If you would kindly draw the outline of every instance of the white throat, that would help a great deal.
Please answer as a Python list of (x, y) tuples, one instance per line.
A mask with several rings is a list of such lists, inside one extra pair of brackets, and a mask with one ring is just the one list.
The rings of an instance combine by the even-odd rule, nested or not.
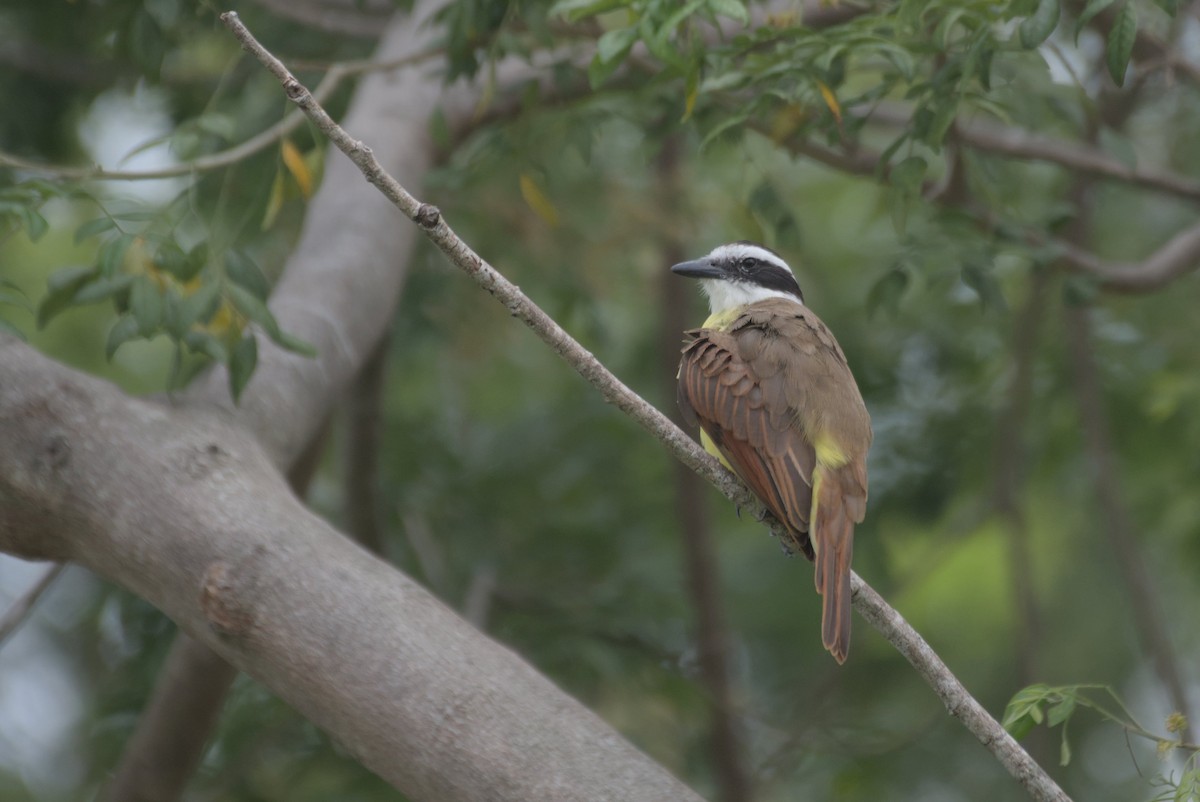
[(802, 306), (801, 301), (793, 294), (782, 291), (745, 283), (714, 279), (704, 279), (699, 282), (702, 290), (708, 296), (711, 312), (714, 316), (755, 302), (773, 298), (785, 299)]

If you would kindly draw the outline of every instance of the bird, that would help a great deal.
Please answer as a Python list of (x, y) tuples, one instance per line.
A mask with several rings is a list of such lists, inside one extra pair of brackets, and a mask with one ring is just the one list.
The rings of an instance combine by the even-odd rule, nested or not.
[(815, 585), (822, 598), (822, 642), (839, 664), (845, 663), (852, 631), (850, 577), (855, 525), (864, 520), (868, 492), (867, 455), (873, 438), (870, 417), (844, 353), (830, 329), (807, 307), (793, 270), (776, 251), (744, 239), (717, 247), (704, 257), (672, 266), (672, 273), (698, 280), (712, 311), (700, 328), (686, 331), (678, 373), (678, 402), (685, 421), (699, 429), (702, 446), (749, 487), (787, 532), (789, 550), (800, 549), (814, 564)]

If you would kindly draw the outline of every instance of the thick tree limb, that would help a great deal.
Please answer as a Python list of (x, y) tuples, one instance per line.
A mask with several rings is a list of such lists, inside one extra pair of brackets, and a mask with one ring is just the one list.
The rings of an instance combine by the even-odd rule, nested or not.
[(424, 589), (331, 528), (295, 498), (250, 433), (198, 411), (171, 410), (125, 397), (108, 384), (58, 365), (12, 337), (0, 338), (0, 548), (26, 558), (71, 560), (119, 583), (161, 609), (196, 638), (269, 688), (334, 737), (364, 765), (415, 799), (460, 800), (698, 800), (693, 793), (507, 649), (477, 632)]
[[(258, 376), (245, 392), (241, 406), (227, 409), (232, 419), (274, 445), (275, 465), (289, 472), (293, 483), (306, 483), (293, 446), (313, 442), (332, 405), (385, 330), (391, 317), (416, 232), (393, 225), (394, 213), (343, 159), (331, 159), (321, 189), (313, 199), (299, 246), (290, 257), (270, 304), (286, 331), (307, 330), (321, 351), (315, 360), (298, 360), (264, 340), (260, 343)], [(114, 800), (151, 798), (158, 802), (177, 798), (202, 754), (237, 672), (207, 647), (180, 632), (117, 769), (107, 793)], [(373, 74), (360, 84), (346, 119), (392, 147), (379, 157), (417, 182), (433, 161), (433, 150), (424, 124), (439, 99), (436, 80), (412, 70), (392, 75)], [(423, 17), (420, 6), (408, 17), (397, 15), (382, 42), (374, 64), (398, 64), (429, 50), (430, 31), (417, 29)], [(223, 373), (195, 385), (184, 399), (186, 405), (208, 408), (229, 404), (227, 385)], [(330, 87), (338, 81), (330, 73), (321, 85)], [(346, 65), (347, 74), (358, 67)]]
[[(523, 322), (616, 406), (665, 444), (671, 453), (713, 484), (731, 500), (749, 510), (764, 512), (764, 506), (728, 471), (654, 407), (629, 389), (531, 300), (476, 253), (453, 232), (436, 207), (418, 201), (378, 163), (369, 147), (353, 138), (334, 121), (284, 65), (257, 42), (235, 13), (227, 12), (220, 18), (246, 48), (281, 82), (285, 92), (380, 191), (405, 214), (460, 268)], [(1030, 793), (1039, 800), (1065, 800), (1070, 799), (998, 723), (971, 696), (914, 629), (855, 573), (852, 577), (855, 608), (914, 665), (954, 715), (964, 723)]]
[[(224, 701), (238, 674), (237, 670), (214, 651), (185, 633), (178, 632), (134, 731), (126, 745), (112, 779), (103, 790), (100, 799), (109, 802), (170, 802), (181, 797), (187, 783), (201, 762), (205, 748), (217, 726)], [(326, 424), (289, 472), (288, 481), (293, 492), (302, 499), (319, 464), (330, 427)]]

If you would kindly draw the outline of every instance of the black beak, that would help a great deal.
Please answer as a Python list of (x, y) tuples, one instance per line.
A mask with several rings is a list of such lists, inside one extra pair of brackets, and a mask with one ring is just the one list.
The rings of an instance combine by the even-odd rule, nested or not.
[(671, 272), (686, 277), (701, 279), (719, 279), (724, 277), (725, 273), (721, 268), (714, 265), (706, 258), (702, 258), (677, 264), (671, 268)]

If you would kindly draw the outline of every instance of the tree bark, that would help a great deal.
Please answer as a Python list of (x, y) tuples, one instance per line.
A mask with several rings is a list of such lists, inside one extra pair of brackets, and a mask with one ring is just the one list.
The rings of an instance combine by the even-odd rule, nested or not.
[(71, 560), (121, 584), (161, 609), (192, 636), (253, 677), (339, 740), (351, 755), (415, 800), (697, 800), (693, 793), (507, 649), (486, 638), (412, 581), (340, 534), (302, 506), (249, 432), (201, 412), (172, 410), (126, 397), (108, 384), (60, 366), (10, 336), (0, 339), (0, 549), (31, 559)]

